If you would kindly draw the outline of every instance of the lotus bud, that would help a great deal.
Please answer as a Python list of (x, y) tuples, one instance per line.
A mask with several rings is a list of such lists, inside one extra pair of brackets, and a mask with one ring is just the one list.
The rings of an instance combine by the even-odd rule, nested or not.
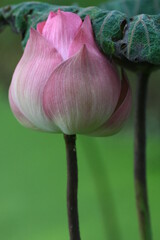
[(38, 24), (36, 30), (31, 28), (30, 32), (30, 36), (23, 55), (14, 72), (9, 92), (9, 97), (10, 105), (14, 115), (22, 125), (35, 129), (57, 133), (62, 133), (70, 135), (75, 134), (83, 134), (97, 136), (105, 136), (113, 134), (119, 130), (127, 117), (131, 106), (131, 93), (124, 73), (121, 81), (115, 67), (101, 52), (96, 45), (89, 15), (82, 21), (78, 15), (70, 12), (64, 12), (59, 10), (57, 13), (50, 12), (47, 20)]

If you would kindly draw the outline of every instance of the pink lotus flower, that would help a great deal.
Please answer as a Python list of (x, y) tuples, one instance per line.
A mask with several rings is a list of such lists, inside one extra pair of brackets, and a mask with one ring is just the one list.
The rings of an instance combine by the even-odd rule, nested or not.
[(115, 68), (100, 51), (95, 43), (90, 18), (87, 16), (83, 22), (79, 16), (73, 13), (60, 11), (56, 13), (50, 12), (47, 21), (37, 24), (37, 30), (31, 29), (29, 38), (23, 55), (15, 70), (9, 92), (9, 99), (12, 110), (17, 119), (25, 126), (33, 128), (57, 133), (74, 134), (78, 133), (99, 136), (103, 136), (110, 135), (118, 131), (128, 115), (131, 103), (131, 93), (125, 76), (123, 76), (122, 83)]

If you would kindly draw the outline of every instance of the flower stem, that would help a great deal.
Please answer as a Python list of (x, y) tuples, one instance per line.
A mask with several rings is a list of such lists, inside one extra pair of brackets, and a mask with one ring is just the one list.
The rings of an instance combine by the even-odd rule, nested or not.
[(78, 215), (78, 204), (77, 200), (78, 184), (78, 170), (77, 163), (76, 144), (76, 135), (64, 135), (65, 143), (66, 143), (67, 163), (67, 199), (68, 219), (70, 236), (70, 240), (80, 240), (79, 222)]
[(146, 109), (147, 91), (148, 81), (150, 73), (145, 72), (140, 74), (137, 85), (136, 107), (135, 114), (135, 149), (134, 170), (135, 184), (136, 198), (137, 208), (139, 220), (139, 224), (141, 235), (141, 239), (144, 240), (151, 240), (152, 238), (151, 228), (150, 217), (148, 202), (147, 190), (146, 171), (146, 125), (145, 121), (146, 117)]

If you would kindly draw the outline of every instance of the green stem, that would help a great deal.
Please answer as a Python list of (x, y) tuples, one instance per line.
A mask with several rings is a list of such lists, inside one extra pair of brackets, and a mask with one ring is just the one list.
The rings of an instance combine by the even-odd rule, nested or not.
[(147, 88), (149, 76), (149, 73), (145, 72), (146, 73), (141, 73), (138, 80), (137, 87), (137, 94), (135, 116), (135, 153), (134, 168), (135, 184), (136, 198), (137, 208), (139, 219), (139, 223), (141, 235), (141, 239), (144, 240), (152, 240), (152, 238), (149, 208), (148, 201), (147, 187), (146, 174), (146, 120), (145, 122), (146, 114), (146, 108), (147, 92)]
[(66, 143), (67, 163), (67, 178), (68, 176), (67, 185), (67, 199), (68, 219), (70, 236), (70, 240), (80, 240), (79, 222), (78, 215), (78, 203), (77, 199), (78, 185), (78, 170), (77, 163), (76, 144), (76, 136), (74, 135), (64, 135), (65, 143)]

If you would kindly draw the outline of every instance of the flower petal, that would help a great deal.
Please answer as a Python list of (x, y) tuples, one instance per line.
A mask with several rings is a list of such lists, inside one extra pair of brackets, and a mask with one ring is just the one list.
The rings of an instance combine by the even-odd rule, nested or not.
[[(14, 103), (19, 110), (24, 116), (27, 119), (35, 126), (40, 129), (44, 130), (48, 130), (58, 131), (57, 127), (51, 124), (44, 114), (42, 107), (42, 95), (44, 87), (48, 79), (55, 68), (62, 60), (61, 57), (53, 47), (49, 45), (49, 44), (39, 33), (32, 29), (31, 28), (30, 38), (28, 42), (23, 55), (15, 70), (10, 88), (11, 95)], [(12, 108), (14, 114), (18, 117), (14, 107)], [(12, 106), (12, 100), (11, 102), (11, 108)]]
[(88, 47), (92, 47), (95, 51), (99, 51), (99, 50), (95, 42), (92, 27), (91, 22), (89, 16), (86, 16), (83, 23), (82, 24), (73, 41), (71, 45), (70, 46), (69, 53), (69, 57), (73, 56), (76, 53), (81, 49), (84, 44)]
[(110, 117), (116, 106), (120, 93), (120, 81), (115, 70), (104, 56), (102, 55), (97, 56), (84, 45), (79, 52), (71, 58), (60, 65), (53, 73), (47, 83), (44, 90), (44, 98), (43, 107), (46, 114), (61, 130), (63, 133), (68, 134), (83, 133), (85, 134), (93, 131), (101, 125)]
[(114, 134), (118, 132), (122, 127), (125, 121), (128, 117), (131, 109), (131, 90), (129, 86), (126, 74), (122, 70), (122, 85), (121, 92), (118, 103), (115, 110), (109, 120), (105, 122), (102, 126), (92, 133), (90, 135), (94, 136), (98, 136), (100, 137), (105, 136), (109, 136)]
[(37, 31), (41, 34), (42, 34), (44, 26), (45, 26), (46, 22), (46, 21), (42, 22), (41, 22), (37, 24)]
[(9, 100), (11, 108), (14, 113), (15, 116), (16, 114), (16, 117), (21, 124), (26, 127), (35, 129), (35, 127), (22, 113), (18, 108), (14, 102), (13, 100), (11, 91), (9, 89)]
[(48, 19), (44, 27), (42, 35), (49, 41), (52, 43), (53, 47), (57, 49), (65, 61), (68, 57), (68, 55), (69, 47), (74, 38), (82, 23), (82, 21), (80, 17), (76, 14), (69, 12), (65, 12), (58, 10), (56, 16)]
[(50, 12), (48, 17), (46, 21), (41, 22), (37, 24), (37, 30), (41, 35), (43, 31), (43, 29), (46, 23), (48, 24), (48, 21), (49, 23), (51, 19), (57, 15), (58, 14), (54, 12)]

